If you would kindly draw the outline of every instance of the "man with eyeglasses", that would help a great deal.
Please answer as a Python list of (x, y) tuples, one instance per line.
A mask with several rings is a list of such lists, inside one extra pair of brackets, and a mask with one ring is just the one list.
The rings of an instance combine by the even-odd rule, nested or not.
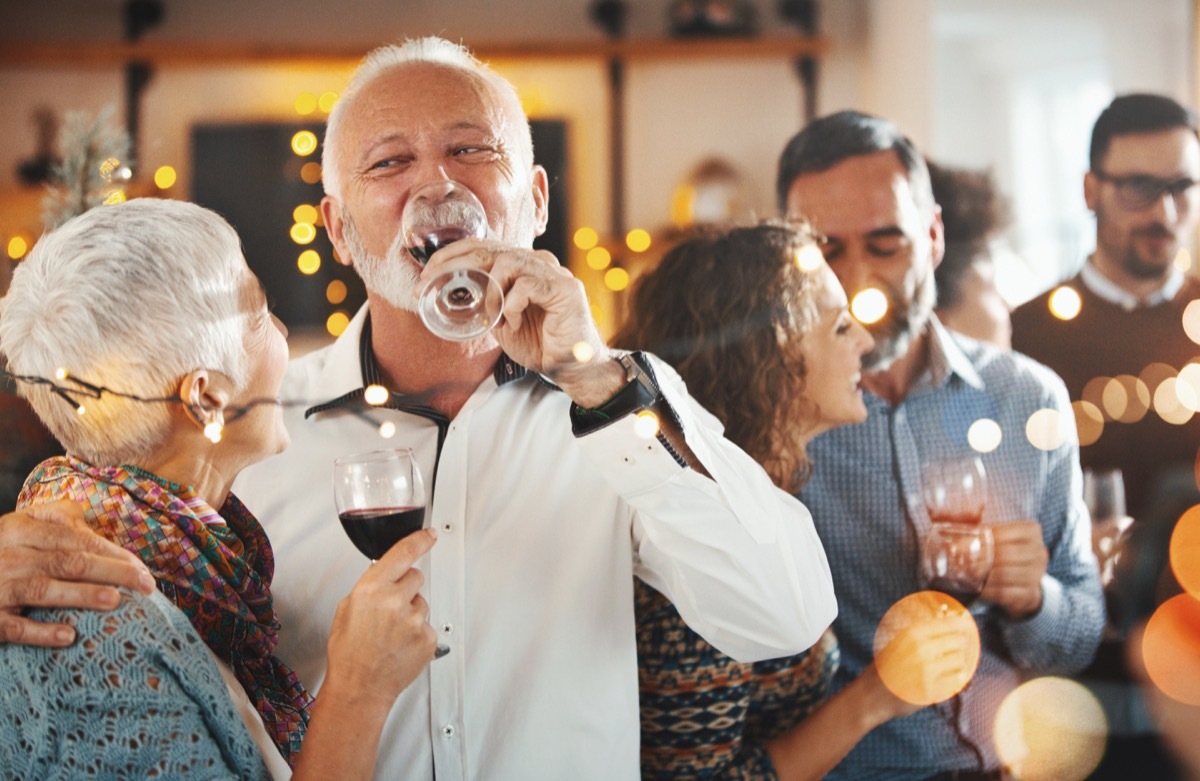
[[(1090, 169), (1084, 176), (1084, 197), (1096, 220), (1096, 248), (1078, 275), (1063, 284), (1078, 293), (1081, 306), (1075, 317), (1061, 320), (1049, 308), (1057, 287), (1013, 312), (1013, 347), (1050, 366), (1064, 378), (1080, 422), (1080, 459), (1084, 469), (1121, 469), (1124, 479), (1127, 509), (1134, 521), (1129, 539), (1115, 548), (1123, 551), (1107, 589), (1110, 635), (1083, 678), (1105, 705), (1110, 724), (1110, 742), (1100, 769), (1093, 778), (1177, 778), (1148, 720), (1126, 668), (1122, 639), (1132, 623), (1146, 618), (1164, 594), (1163, 578), (1170, 532), (1180, 513), (1199, 500), (1192, 471), (1200, 441), (1200, 416), (1195, 416), (1189, 372), (1176, 377), (1189, 363), (1200, 360), (1200, 347), (1186, 334), (1184, 314), (1188, 304), (1200, 298), (1200, 282), (1187, 271), (1200, 209), (1200, 148), (1196, 113), (1170, 98), (1151, 94), (1131, 94), (1116, 97), (1095, 122), (1090, 149)], [(1103, 531), (1104, 519), (1093, 518), (1095, 532)]]

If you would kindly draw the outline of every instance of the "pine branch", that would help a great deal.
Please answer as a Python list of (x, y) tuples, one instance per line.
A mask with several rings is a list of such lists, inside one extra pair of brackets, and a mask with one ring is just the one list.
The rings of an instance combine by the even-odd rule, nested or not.
[(112, 126), (113, 106), (108, 106), (93, 118), (82, 112), (69, 112), (66, 116), (60, 136), (59, 147), (63, 155), (62, 162), (52, 170), (52, 183), (43, 204), (43, 224), (48, 230), (57, 227), (72, 217), (110, 201), (128, 178), (128, 169), (123, 162), (130, 153), (130, 142), (127, 133)]

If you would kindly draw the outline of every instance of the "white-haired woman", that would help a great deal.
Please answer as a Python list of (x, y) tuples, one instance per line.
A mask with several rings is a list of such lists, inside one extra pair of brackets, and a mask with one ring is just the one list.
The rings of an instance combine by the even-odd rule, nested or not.
[(315, 702), (289, 668), (273, 654), (279, 628), (270, 597), (273, 551), (257, 521), (229, 490), (240, 469), (281, 450), (289, 444), (277, 401), (288, 353), (283, 327), (269, 312), (261, 286), (245, 262), (236, 233), (220, 216), (192, 204), (154, 198), (93, 209), (43, 237), (17, 270), (0, 310), (0, 345), (15, 375), (55, 380), (55, 385), (23, 382), (22, 391), (68, 453), (40, 465), (28, 479), (18, 504), (28, 507), (66, 499), (82, 505), (89, 526), (141, 557), (157, 580), (159, 591), (148, 597), (130, 591), (113, 612), (65, 611), (79, 639), (66, 648), (0, 647), (0, 764), (19, 777), (126, 778), (198, 776), (252, 778), (369, 778), (383, 722), (396, 696), (433, 656), (434, 640), (413, 562), (433, 544), (432, 533), (412, 535), (367, 572), (339, 609), (329, 647), (329, 672)]

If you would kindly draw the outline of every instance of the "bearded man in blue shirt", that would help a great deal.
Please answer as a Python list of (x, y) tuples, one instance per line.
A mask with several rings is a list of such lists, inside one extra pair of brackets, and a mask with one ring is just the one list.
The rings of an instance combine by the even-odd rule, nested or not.
[[(1085, 668), (1095, 653), (1104, 625), (1103, 600), (1090, 540), (1090, 522), (1082, 497), (1077, 439), (1067, 393), (1059, 377), (1035, 361), (947, 332), (934, 316), (934, 269), (945, 251), (942, 223), (922, 154), (890, 121), (847, 110), (814, 121), (791, 140), (781, 155), (777, 183), (779, 206), (791, 218), (807, 218), (823, 239), (824, 256), (851, 297), (872, 287), (886, 296), (889, 312), (870, 328), (877, 346), (864, 360), (863, 389), (868, 421), (820, 435), (809, 448), (816, 472), (800, 496), (813, 515), (831, 564), (840, 608), (835, 628), (842, 646), (842, 667), (835, 687), (856, 678), (871, 661), (874, 635), (882, 616), (896, 601), (923, 588), (918, 551), (932, 524), (922, 500), (921, 475), (925, 464), (952, 456), (979, 456), (987, 469), (988, 495), (983, 517), (994, 536), (994, 565), (979, 598), (985, 609), (975, 611), (983, 646), (978, 671), (960, 695), (881, 726), (868, 735), (830, 775), (830, 779), (980, 779), (1001, 777), (993, 727), (1002, 698), (1023, 680), (1040, 675), (1066, 675)], [(995, 449), (976, 454), (968, 440), (967, 431), (980, 419), (998, 424), (1001, 436)], [(1059, 421), (1048, 441), (1026, 437), (1027, 424), (1034, 421)]]

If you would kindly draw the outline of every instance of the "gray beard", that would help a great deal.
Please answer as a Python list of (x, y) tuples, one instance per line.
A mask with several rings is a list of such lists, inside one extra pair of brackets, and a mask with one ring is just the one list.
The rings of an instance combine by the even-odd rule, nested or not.
[(936, 289), (932, 270), (920, 284), (912, 301), (902, 306), (899, 295), (893, 290), (888, 289), (889, 312), (876, 328), (868, 327), (875, 340), (875, 347), (863, 359), (863, 369), (867, 371), (883, 371), (909, 350), (913, 342), (928, 324), (936, 302)]
[(367, 251), (361, 237), (348, 212), (342, 209), (344, 236), (354, 268), (369, 292), (381, 297), (395, 308), (414, 313), (418, 312), (419, 277), (420, 271), (408, 254), (399, 231), (384, 257), (374, 256)]

